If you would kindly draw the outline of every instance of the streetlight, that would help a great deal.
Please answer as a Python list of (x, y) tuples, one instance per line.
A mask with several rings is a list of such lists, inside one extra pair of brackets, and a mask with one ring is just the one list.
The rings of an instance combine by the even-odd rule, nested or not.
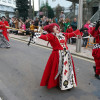
[[(82, 28), (83, 18), (83, 0), (79, 0), (79, 7), (78, 20), (78, 29)], [(78, 38), (76, 44), (76, 52), (81, 52), (81, 39), (78, 35)]]

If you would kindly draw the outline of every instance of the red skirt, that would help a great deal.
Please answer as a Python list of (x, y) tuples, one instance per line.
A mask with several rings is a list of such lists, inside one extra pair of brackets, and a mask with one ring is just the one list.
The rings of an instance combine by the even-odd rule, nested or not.
[(59, 86), (59, 76), (55, 81), (55, 76), (56, 76), (58, 72), (59, 58), (59, 51), (52, 51), (52, 54), (50, 56), (45, 69), (44, 71), (40, 85), (41, 86), (47, 86), (48, 89), (58, 86)]
[[(44, 71), (40, 85), (41, 86), (47, 86), (48, 89), (59, 86), (59, 76), (55, 81), (55, 78), (58, 72), (59, 60), (59, 51), (52, 51), (52, 54), (50, 56), (45, 69)], [(71, 56), (72, 62), (74, 73), (76, 85), (77, 87), (77, 82), (76, 77), (74, 63), (72, 58)]]
[(96, 66), (96, 74), (99, 75), (100, 75), (100, 48), (95, 48), (97, 49), (93, 49), (92, 54), (92, 55), (94, 58)]

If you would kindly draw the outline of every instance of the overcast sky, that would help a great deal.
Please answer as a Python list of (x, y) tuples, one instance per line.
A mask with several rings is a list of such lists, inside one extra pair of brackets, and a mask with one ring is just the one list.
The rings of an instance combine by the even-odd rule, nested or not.
[[(67, 7), (71, 6), (72, 3), (66, 0), (48, 0), (49, 5), (53, 8), (57, 6), (59, 3), (60, 6)], [(38, 11), (39, 9), (39, 3), (38, 2), (39, 0), (34, 0), (35, 11)], [(46, 2), (46, 0), (40, 0), (40, 5), (44, 2), (45, 4)]]

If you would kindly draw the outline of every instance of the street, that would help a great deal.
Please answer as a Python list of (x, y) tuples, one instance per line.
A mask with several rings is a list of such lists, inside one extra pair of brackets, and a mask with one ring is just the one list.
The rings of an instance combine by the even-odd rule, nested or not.
[(12, 40), (10, 41), (11, 47), (10, 49), (1, 49), (0, 47), (0, 97), (4, 99), (2, 100), (100, 100), (100, 80), (97, 80), (94, 76), (93, 65), (95, 64), (91, 61), (86, 61), (85, 59), (81, 59), (76, 57), (73, 57), (76, 69), (77, 78), (78, 84), (77, 88), (74, 88), (69, 91), (61, 91), (60, 89), (56, 88), (51, 89), (49, 90), (45, 87), (40, 87), (40, 83), (44, 69), (48, 59), (51, 52), (51, 50), (49, 49), (43, 48), (38, 46), (32, 45), (28, 47), (26, 43), (20, 41)]

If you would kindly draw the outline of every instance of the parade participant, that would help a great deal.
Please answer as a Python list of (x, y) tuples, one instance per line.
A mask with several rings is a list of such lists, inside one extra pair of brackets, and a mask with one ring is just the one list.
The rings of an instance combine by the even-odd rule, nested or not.
[(90, 32), (93, 37), (95, 37), (96, 41), (96, 45), (95, 43), (92, 53), (93, 58), (94, 57), (96, 67), (95, 65), (94, 67), (95, 73), (95, 77), (98, 79), (100, 79), (100, 20), (99, 20), (96, 25), (96, 28), (95, 26), (91, 32)]
[(41, 35), (39, 38), (49, 42), (51, 45), (53, 50), (51, 55), (50, 56), (45, 69), (44, 71), (40, 85), (41, 86), (47, 86), (48, 89), (59, 86), (61, 90), (65, 90), (70, 89), (77, 86), (77, 82), (76, 77), (74, 64), (73, 59), (70, 53), (66, 44), (68, 39), (74, 36), (81, 35), (82, 35), (80, 31), (83, 31), (81, 30), (77, 30), (71, 33), (64, 33), (60, 32), (60, 28), (59, 28), (58, 24), (54, 23), (51, 24), (44, 27), (44, 30), (48, 32), (49, 33), (45, 35)]
[(9, 41), (8, 34), (6, 26), (10, 26), (9, 25), (4, 16), (3, 15), (2, 20), (0, 23), (0, 48), (10, 48), (10, 45), (8, 41)]

